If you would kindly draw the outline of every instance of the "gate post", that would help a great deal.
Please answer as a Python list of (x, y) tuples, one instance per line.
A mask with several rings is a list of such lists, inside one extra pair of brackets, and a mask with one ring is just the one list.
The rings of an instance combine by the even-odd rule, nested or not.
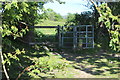
[(76, 36), (77, 31), (77, 27), (75, 25), (73, 28), (73, 49), (75, 50), (77, 47), (77, 34)]
[(92, 37), (93, 41), (92, 43), (93, 45), (92, 47), (94, 48), (94, 26), (92, 24), (92, 35), (93, 39)]
[(58, 35), (59, 43), (59, 47), (61, 47), (61, 35), (60, 26), (58, 24)]

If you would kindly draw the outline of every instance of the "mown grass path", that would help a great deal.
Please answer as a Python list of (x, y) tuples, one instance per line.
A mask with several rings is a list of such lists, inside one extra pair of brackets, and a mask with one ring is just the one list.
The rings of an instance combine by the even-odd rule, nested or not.
[(109, 53), (102, 50), (98, 51), (95, 53), (96, 52), (91, 53), (92, 51), (90, 52), (81, 50), (81, 52), (74, 52), (70, 50), (62, 50), (62, 52), (60, 54), (65, 58), (70, 61), (74, 62), (75, 64), (74, 69), (76, 73), (74, 77), (81, 78), (118, 78), (119, 73), (120, 75), (119, 66), (120, 62), (119, 61), (118, 56), (111, 56), (113, 55)]

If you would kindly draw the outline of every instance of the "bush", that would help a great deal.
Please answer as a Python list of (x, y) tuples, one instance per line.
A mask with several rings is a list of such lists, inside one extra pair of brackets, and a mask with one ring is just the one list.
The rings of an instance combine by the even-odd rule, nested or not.
[(28, 75), (35, 78), (36, 76), (39, 77), (48, 76), (49, 71), (50, 72), (53, 72), (55, 70), (62, 70), (66, 69), (66, 68), (71, 66), (68, 61), (64, 60), (66, 59), (61, 59), (61, 56), (57, 55), (54, 55), (49, 53), (49, 56), (42, 57), (34, 59), (33, 62), (36, 64), (31, 66), (30, 67), (31, 72), (28, 73)]

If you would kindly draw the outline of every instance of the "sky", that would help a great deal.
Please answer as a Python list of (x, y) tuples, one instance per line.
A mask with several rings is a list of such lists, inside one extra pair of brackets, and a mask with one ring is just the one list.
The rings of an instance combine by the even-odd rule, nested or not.
[(57, 2), (52, 3), (50, 2), (44, 5), (44, 6), (46, 9), (49, 8), (53, 9), (54, 11), (61, 14), (63, 16), (68, 14), (66, 13), (80, 13), (84, 11), (92, 11), (90, 9), (82, 5), (83, 4), (87, 4), (87, 1), (85, 0), (60, 0), (65, 2), (65, 4), (60, 4)]

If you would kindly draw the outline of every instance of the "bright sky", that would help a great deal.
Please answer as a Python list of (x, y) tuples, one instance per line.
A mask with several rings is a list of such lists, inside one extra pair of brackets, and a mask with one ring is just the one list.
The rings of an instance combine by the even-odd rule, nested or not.
[(46, 9), (49, 8), (53, 9), (55, 12), (59, 13), (64, 16), (65, 15), (67, 15), (67, 13), (80, 13), (84, 11), (90, 11), (90, 9), (82, 5), (83, 4), (87, 4), (87, 1), (85, 0), (60, 0), (66, 2), (65, 4), (59, 4), (58, 2), (50, 3), (45, 4), (44, 6)]

